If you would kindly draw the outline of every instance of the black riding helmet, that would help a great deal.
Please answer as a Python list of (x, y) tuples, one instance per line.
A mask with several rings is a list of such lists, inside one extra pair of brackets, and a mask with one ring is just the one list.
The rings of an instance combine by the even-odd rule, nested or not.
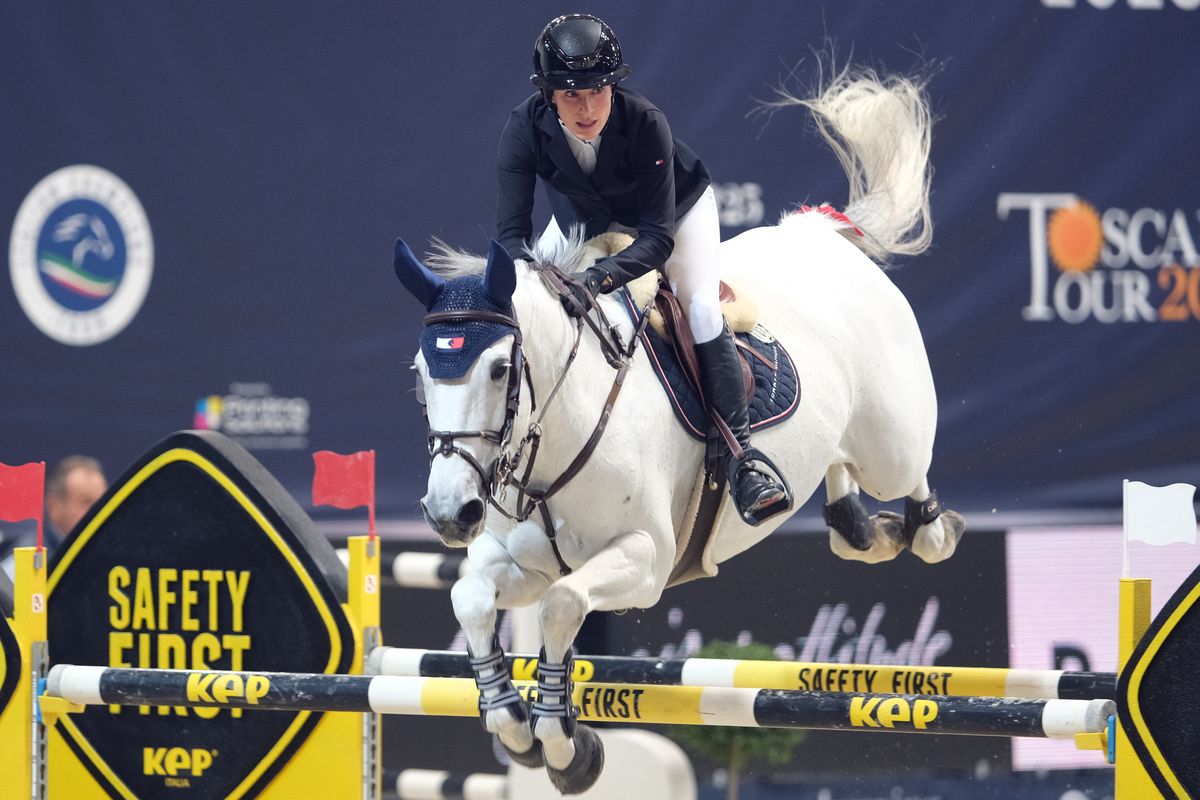
[(546, 25), (536, 41), (533, 58), (534, 74), (530, 77), (533, 84), (544, 91), (598, 88), (621, 81), (630, 74), (630, 67), (623, 63), (621, 47), (612, 29), (597, 17), (586, 14), (570, 14), (557, 17)]

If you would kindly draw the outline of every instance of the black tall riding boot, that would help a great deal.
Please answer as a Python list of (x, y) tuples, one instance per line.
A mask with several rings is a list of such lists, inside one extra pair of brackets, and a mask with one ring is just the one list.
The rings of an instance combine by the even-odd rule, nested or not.
[[(704, 392), (713, 408), (729, 427), (743, 450), (750, 449), (750, 425), (748, 399), (744, 390), (741, 366), (732, 334), (727, 325), (716, 339), (696, 345)], [(788, 492), (775, 479), (753, 466), (751, 460), (744, 460), (738, 468), (730, 492), (744, 519), (761, 521), (760, 513), (789, 501)]]

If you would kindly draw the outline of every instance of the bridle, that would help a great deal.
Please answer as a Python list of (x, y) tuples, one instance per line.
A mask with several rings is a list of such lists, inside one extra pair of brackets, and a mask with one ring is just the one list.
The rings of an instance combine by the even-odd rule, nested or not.
[[(487, 502), (506, 518), (523, 523), (537, 510), (541, 513), (544, 528), (563, 576), (572, 572), (559, 553), (554, 525), (546, 503), (578, 474), (599, 444), (622, 386), (640, 337), (649, 319), (648, 308), (643, 310), (640, 323), (627, 345), (622, 342), (616, 327), (611, 324), (598, 304), (593, 303), (590, 310), (580, 307), (570, 287), (576, 279), (549, 264), (532, 267), (550, 290), (579, 308), (574, 343), (556, 382), (537, 416), (538, 407), (529, 366), (522, 349), (522, 334), (516, 315), (483, 310), (459, 310), (429, 313), (422, 322), (425, 326), (441, 323), (483, 322), (503, 325), (512, 330), (513, 340), (508, 369), (504, 419), (499, 430), (428, 431), (429, 458), (459, 456), (479, 475)], [(578, 353), (585, 328), (593, 330), (608, 363), (616, 372), (600, 417), (588, 439), (567, 468), (545, 488), (531, 486), (532, 474), (543, 434), (542, 423)], [(531, 423), (515, 447), (509, 447), (519, 409), (523, 382), (529, 385)], [(486, 469), (471, 452), (459, 445), (459, 439), (480, 439), (498, 447), (500, 452)], [(514, 508), (511, 512), (504, 504), (510, 487), (517, 492)]]

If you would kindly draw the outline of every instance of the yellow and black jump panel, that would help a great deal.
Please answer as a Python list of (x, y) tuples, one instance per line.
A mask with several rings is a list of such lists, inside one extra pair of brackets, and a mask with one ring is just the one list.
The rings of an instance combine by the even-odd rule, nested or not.
[(4, 718), (14, 697), (20, 675), (22, 659), (17, 639), (10, 623), (13, 613), (13, 600), (12, 585), (4, 572), (0, 570), (0, 719)]
[(1200, 568), (1196, 569), (1184, 582), (1160, 612), (1134, 650), (1119, 678), (1118, 689), (1119, 714), (1122, 727), (1143, 765), (1164, 797), (1200, 797), (1200, 693), (1196, 689), (1200, 684)]
[[(244, 449), (219, 433), (186, 430), (158, 442), (117, 480), (60, 549), (48, 583), (51, 661), (127, 667), (342, 673), (351, 671), (356, 641), (341, 604), (346, 601), (346, 571), (327, 542), (287, 491)], [(259, 797), (282, 771), (300, 769), (298, 753), (307, 752), (323, 715), (308, 711), (268, 713), (229, 708), (124, 708), (100, 706), (61, 721), (51, 742), (51, 788), (55, 796), (136, 798), (163, 797)], [(60, 738), (80, 766), (59, 773), (55, 749)], [(333, 774), (341, 767), (310, 762), (308, 768)], [(91, 780), (96, 786), (76, 789)]]
[(6, 573), (0, 569), (0, 717), (3, 717), (14, 695), (20, 670), (21, 656), (17, 641), (9, 621), (13, 615), (13, 586)]

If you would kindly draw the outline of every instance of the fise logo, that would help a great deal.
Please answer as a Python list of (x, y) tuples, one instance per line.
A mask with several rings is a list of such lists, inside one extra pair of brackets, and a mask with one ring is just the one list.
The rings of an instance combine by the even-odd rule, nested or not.
[(997, 211), (1000, 221), (1024, 212), (1028, 220), (1030, 298), (1021, 315), (1031, 321), (1063, 320), (1074, 325), (1092, 320), (1104, 323), (1129, 322), (1177, 322), (1200, 319), (1200, 260), (1192, 231), (1200, 231), (1200, 212), (1181, 209), (1129, 208), (1111, 207), (1102, 212), (1071, 193), (1003, 193), (998, 196)]
[(96, 345), (115, 336), (133, 320), (147, 295), (153, 268), (153, 243), (146, 214), (134, 192), (117, 176), (97, 166), (73, 165), (56, 171), (39, 181), (22, 202), (15, 219), (10, 240), (9, 259), (12, 282), (18, 301), (28, 317), (41, 332), (60, 343), (76, 346)]

